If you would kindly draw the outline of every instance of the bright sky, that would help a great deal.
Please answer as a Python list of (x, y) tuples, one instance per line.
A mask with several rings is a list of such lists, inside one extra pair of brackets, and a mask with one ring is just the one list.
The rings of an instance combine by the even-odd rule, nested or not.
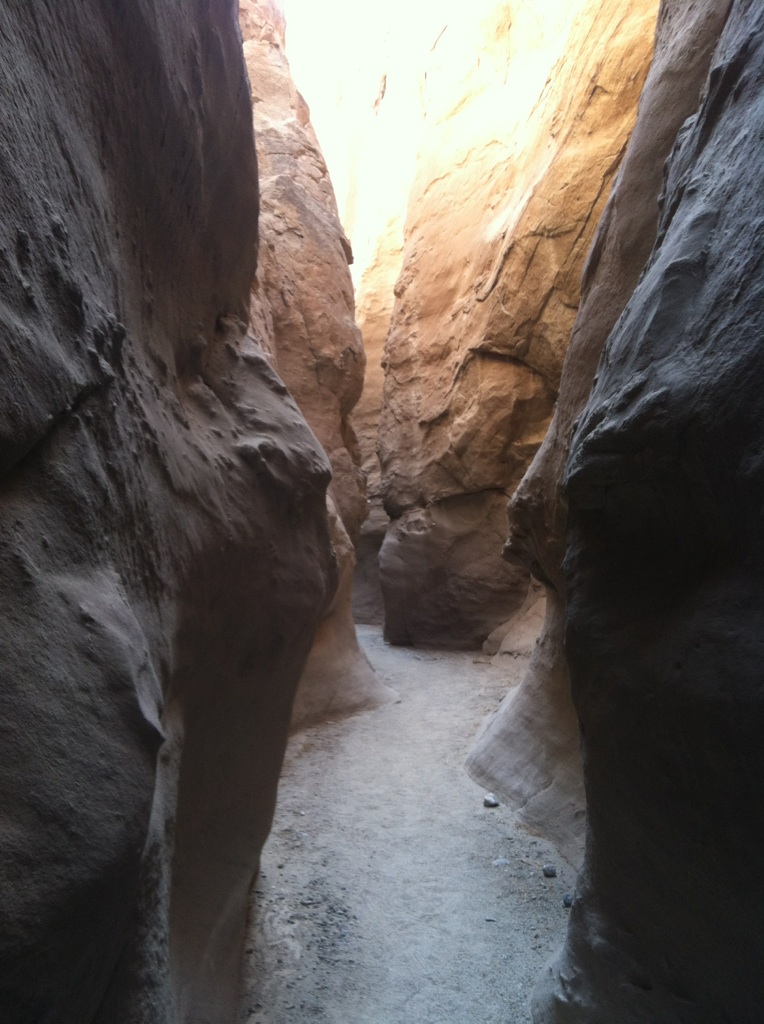
[[(464, 0), (340, 0), (282, 0), (286, 18), (286, 49), (294, 80), (310, 107), (312, 120), (330, 170), (341, 212), (344, 217), (350, 180), (350, 167), (359, 141), (352, 136), (359, 126), (367, 125), (372, 107), (379, 94), (383, 74), (400, 70), (404, 76), (423, 66), (421, 52), (429, 49), (441, 28), (447, 23), (449, 11), (463, 7)], [(412, 85), (403, 86), (413, 93)]]

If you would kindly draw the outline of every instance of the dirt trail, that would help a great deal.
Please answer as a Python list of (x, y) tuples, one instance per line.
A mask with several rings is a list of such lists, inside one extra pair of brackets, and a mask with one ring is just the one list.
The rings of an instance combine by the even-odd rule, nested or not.
[[(545, 962), (561, 943), (567, 921), (562, 896), (573, 889), (574, 874), (549, 845), (518, 828), (506, 808), (484, 809), (482, 790), (471, 782), (462, 766), (476, 731), (507, 690), (508, 675), (519, 676), (523, 665), (506, 656), (499, 667), (476, 655), (388, 647), (374, 627), (359, 627), (361, 641), (379, 676), (400, 694), (399, 701), (341, 721), (324, 724), (295, 736), (288, 751), (274, 829), (265, 850), (249, 946), (248, 997), (242, 1023), (258, 1024), (527, 1024), (529, 991)], [(541, 867), (549, 862), (557, 867), (557, 878), (545, 879)]]

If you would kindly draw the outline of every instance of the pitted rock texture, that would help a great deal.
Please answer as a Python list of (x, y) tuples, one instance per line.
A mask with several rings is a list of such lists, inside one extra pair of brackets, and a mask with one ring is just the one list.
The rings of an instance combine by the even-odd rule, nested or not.
[(0, 1019), (17, 1024), (177, 1024), (230, 1024), (236, 1013), (239, 964), (251, 882), (270, 823), (294, 691), (321, 613), (337, 584), (325, 511), (329, 464), (293, 401), (245, 330), (257, 239), (257, 177), (250, 98), (233, 3), (136, 1), (121, 5), (63, 0), (51, 6), (6, 0), (0, 5), (3, 186), (0, 202), (0, 338), (3, 354), (0, 454), (1, 665)]
[(360, 332), (355, 322), (353, 290), (349, 269), (350, 245), (340, 225), (333, 188), (309, 116), (309, 109), (293, 82), (284, 50), (285, 23), (280, 6), (268, 0), (241, 0), (240, 13), (245, 55), (253, 90), (253, 107), (260, 171), (260, 258), (252, 299), (252, 334), (270, 357), (327, 454), (332, 466), (330, 521), (342, 583), (329, 609), (301, 681), (292, 721), (295, 728), (326, 713), (334, 715), (374, 704), (391, 696), (391, 692), (379, 682), (358, 645), (352, 620), (351, 589), (355, 558), (353, 546), (367, 513), (364, 476), (356, 439), (348, 418), (363, 388), (365, 358)]
[[(396, 301), (385, 353), (385, 392), (379, 432), (383, 500), (390, 517), (403, 522), (427, 508), (438, 522), (447, 520), (452, 499), (475, 503), (475, 521), (487, 495), (509, 495), (519, 482), (544, 437), (556, 398), (562, 361), (578, 305), (581, 265), (632, 127), (649, 60), (657, 0), (627, 6), (613, 0), (582, 0), (564, 5), (482, 2), (457, 11), (434, 40), (423, 86), (424, 130), (408, 208), (402, 270), (395, 289)], [(381, 578), (388, 618), (415, 615), (430, 593), (435, 574), (443, 591), (456, 588), (459, 569), (450, 562), (449, 545), (431, 545), (439, 553), (428, 577), (406, 572), (407, 560), (391, 530), (381, 554)], [(505, 620), (523, 602), (528, 579), (525, 569), (505, 564), (498, 546), (468, 593), (470, 606), (485, 608), (480, 641), (495, 627), (500, 606)], [(464, 645), (474, 633), (473, 614), (464, 630), (461, 615), (450, 613), (427, 622), (427, 636), (445, 644)], [(506, 530), (503, 502), (496, 501), (492, 533)], [(414, 642), (421, 634), (413, 617), (406, 630)], [(460, 557), (466, 557), (467, 538), (460, 537)], [(475, 535), (476, 557), (484, 539)]]
[(567, 593), (562, 570), (567, 503), (562, 490), (562, 478), (573, 424), (586, 403), (602, 347), (638, 280), (656, 238), (663, 167), (684, 120), (695, 112), (730, 0), (664, 0), (658, 18), (654, 55), (639, 105), (638, 119), (584, 267), (581, 301), (565, 360), (554, 417), (542, 445), (510, 502), (507, 555), (525, 566), (548, 587), (548, 610), (538, 649), (519, 690), (510, 694), (472, 750), (467, 765), (470, 775), (514, 806), (527, 823), (553, 839), (573, 862), (580, 863), (584, 828), (584, 806), (577, 720), (572, 704), (567, 664), (563, 648)]
[(757, 1022), (764, 1002), (763, 880), (752, 868), (764, 833), (764, 708), (761, 687), (763, 439), (764, 239), (761, 232), (764, 51), (764, 9), (752, 0), (734, 0), (710, 72), (707, 91), (697, 116), (685, 123), (669, 163), (657, 241), (647, 268), (606, 345), (593, 389), (572, 444), (566, 475), (569, 518), (565, 571), (569, 597), (567, 643), (575, 705), (581, 721), (588, 804), (587, 850), (564, 951), (536, 995), (536, 1021), (602, 1024)]

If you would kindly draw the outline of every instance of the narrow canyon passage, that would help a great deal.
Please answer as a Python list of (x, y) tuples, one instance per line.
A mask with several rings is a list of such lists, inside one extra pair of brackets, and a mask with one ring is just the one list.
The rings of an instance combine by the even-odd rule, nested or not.
[[(264, 852), (248, 949), (249, 992), (241, 1024), (298, 1024), (319, 1021), (335, 1024), (502, 1024), (529, 1021), (528, 997), (541, 968), (562, 941), (567, 916), (562, 897), (573, 889), (574, 875), (551, 846), (518, 828), (506, 808), (485, 809), (482, 790), (464, 773), (463, 763), (477, 728), (506, 692), (508, 674), (519, 680), (525, 659), (503, 656), (499, 665), (482, 655), (387, 646), (374, 626), (359, 627), (361, 643), (379, 676), (399, 693), (398, 699), (381, 707), (296, 734), (288, 749), (274, 828)], [(554, 863), (558, 876), (546, 879), (541, 868)]]
[(0, 1024), (727, 1024), (764, 1023), (764, 583), (764, 7), (761, 0), (395, 0), (375, 5), (348, 0), (0, 1), (0, 726)]

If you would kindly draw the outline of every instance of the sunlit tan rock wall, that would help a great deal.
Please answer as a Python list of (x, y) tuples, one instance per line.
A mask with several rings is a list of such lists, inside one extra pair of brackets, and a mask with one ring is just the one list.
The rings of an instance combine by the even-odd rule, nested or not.
[(359, 649), (352, 621), (350, 590), (355, 560), (353, 545), (368, 510), (358, 447), (348, 417), (362, 391), (365, 360), (361, 336), (355, 322), (353, 290), (349, 270), (350, 246), (340, 224), (332, 185), (310, 120), (308, 107), (294, 84), (284, 52), (285, 23), (280, 5), (269, 0), (243, 0), (240, 5), (244, 50), (253, 90), (253, 105), (260, 173), (260, 259), (253, 295), (252, 331), (274, 364), (329, 457), (334, 477), (330, 486), (330, 519), (341, 578), (340, 590), (320, 626), (295, 702), (294, 727), (325, 714), (353, 710), (387, 695)]
[(245, 330), (257, 241), (257, 176), (249, 91), (233, 2), (133, 0), (129, 3), (5, 0), (0, 5), (0, 143), (4, 173), (0, 199), (0, 342), (3, 370), (0, 409), (0, 788), (3, 797), (0, 836), (0, 1019), (17, 1024), (231, 1024), (237, 1013), (239, 966), (252, 881), (270, 824), (293, 696), (319, 617), (337, 586), (325, 509), (329, 463), (286, 390)]
[(503, 560), (498, 541), (487, 550), (487, 536), (505, 533), (505, 499), (517, 485), (543, 439), (557, 394), (561, 365), (576, 312), (583, 259), (634, 122), (637, 101), (649, 63), (657, 0), (628, 5), (588, 0), (561, 4), (483, 2), (458, 11), (432, 42), (429, 64), (422, 79), (423, 131), (408, 207), (403, 263), (385, 355), (385, 392), (379, 434), (384, 506), (394, 520), (380, 555), (388, 638), (393, 641), (476, 645), (524, 601), (528, 575)]
[(580, 859), (584, 828), (583, 794), (577, 721), (570, 696), (570, 684), (563, 646), (566, 605), (562, 567), (567, 506), (562, 490), (562, 478), (572, 427), (586, 401), (604, 342), (633, 290), (655, 239), (664, 162), (685, 119), (695, 111), (728, 1), (708, 0), (704, 3), (664, 3), (658, 27), (655, 54), (640, 102), (637, 123), (584, 267), (581, 304), (564, 364), (558, 402), (546, 438), (510, 503), (508, 553), (527, 567), (547, 585), (548, 613), (538, 646), (520, 690), (509, 695), (469, 756), (468, 770), (481, 783), (497, 791), (529, 824), (555, 839), (574, 861)]
[[(661, 1021), (713, 1024), (724, 1020), (754, 1024), (764, 1003), (763, 881), (751, 868), (764, 835), (764, 708), (761, 683), (763, 440), (764, 239), (761, 230), (764, 115), (764, 8), (750, 0), (733, 0), (696, 114), (683, 124), (667, 166), (655, 247), (602, 353), (590, 395), (573, 434), (565, 475), (568, 516), (564, 577), (568, 598), (566, 641), (573, 696), (581, 724), (588, 808), (586, 853), (563, 951), (536, 992), (535, 1019), (540, 1024), (646, 1024)], [(698, 17), (724, 23), (727, 5), (669, 2), (662, 23), (674, 61), (674, 82), (682, 81)], [(665, 110), (651, 103), (647, 106), (659, 132)]]

